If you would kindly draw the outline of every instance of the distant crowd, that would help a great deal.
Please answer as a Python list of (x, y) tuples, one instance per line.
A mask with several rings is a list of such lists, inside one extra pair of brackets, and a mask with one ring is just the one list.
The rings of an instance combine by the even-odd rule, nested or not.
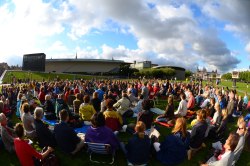
[[(84, 149), (88, 149), (87, 142), (110, 144), (110, 152), (114, 152), (119, 149), (123, 151), (129, 165), (147, 165), (153, 157), (159, 160), (162, 164), (173, 165), (181, 163), (186, 159), (190, 160), (203, 148), (207, 148), (206, 141), (209, 140), (213, 141), (211, 152), (199, 165), (224, 166), (230, 166), (238, 161), (244, 148), (250, 150), (250, 103), (247, 92), (242, 96), (238, 94), (236, 90), (231, 90), (227, 87), (220, 87), (216, 85), (205, 84), (201, 81), (179, 82), (171, 80), (146, 79), (130, 80), (77, 80), (71, 81), (58, 79), (50, 82), (39, 82), (33, 81), (23, 84), (1, 85), (0, 104), (0, 122), (1, 126), (0, 149), (5, 148), (11, 155), (16, 154), (22, 166), (42, 165), (43, 161), (51, 162), (48, 158), (53, 152), (57, 148), (69, 155), (74, 155)], [(159, 142), (160, 132), (159, 127), (171, 128), (172, 132)], [(121, 131), (131, 134), (131, 138), (125, 143), (119, 140)], [(237, 129), (228, 132), (229, 123), (237, 125)], [(40, 152), (33, 148), (34, 141), (38, 143), (39, 147), (44, 150)], [(86, 131), (82, 133), (75, 130), (84, 126), (89, 126)], [(161, 111), (157, 106), (160, 102), (164, 104), (165, 109)], [(189, 131), (187, 124), (192, 124)], [(49, 121), (57, 123), (50, 125)]]

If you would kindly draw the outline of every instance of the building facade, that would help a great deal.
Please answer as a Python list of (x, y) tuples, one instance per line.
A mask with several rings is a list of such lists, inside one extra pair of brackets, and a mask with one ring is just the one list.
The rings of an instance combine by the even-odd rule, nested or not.
[(131, 64), (120, 60), (116, 60), (98, 59), (79, 59), (75, 58), (77, 59), (46, 59), (45, 66), (45, 72), (65, 73), (87, 73), (91, 74), (98, 73), (105, 73), (119, 70), (120, 69), (120, 65), (125, 64)]

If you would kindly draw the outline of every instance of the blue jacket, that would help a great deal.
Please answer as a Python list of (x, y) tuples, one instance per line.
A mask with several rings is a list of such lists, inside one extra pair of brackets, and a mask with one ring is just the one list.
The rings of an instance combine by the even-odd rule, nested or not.
[(150, 157), (150, 149), (151, 145), (149, 137), (146, 134), (143, 139), (139, 138), (138, 135), (139, 134), (134, 134), (134, 136), (130, 139), (129, 140), (127, 146), (126, 144), (127, 156), (128, 161), (132, 163), (137, 165), (144, 164), (148, 162)]
[(186, 159), (187, 153), (185, 145), (182, 140), (174, 135), (170, 134), (172, 135), (167, 136), (164, 141), (160, 144), (160, 150), (161, 151), (157, 152), (157, 159), (162, 163), (168, 165), (175, 165), (180, 163)]

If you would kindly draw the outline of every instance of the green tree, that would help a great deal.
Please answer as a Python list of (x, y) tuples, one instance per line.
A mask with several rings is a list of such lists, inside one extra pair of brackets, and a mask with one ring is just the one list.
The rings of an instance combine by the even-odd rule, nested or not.
[(224, 79), (228, 80), (232, 79), (232, 73), (227, 73), (222, 75), (222, 79)]
[(187, 70), (185, 72), (185, 78), (187, 78), (191, 76), (192, 76), (193, 73), (191, 72), (193, 71)]

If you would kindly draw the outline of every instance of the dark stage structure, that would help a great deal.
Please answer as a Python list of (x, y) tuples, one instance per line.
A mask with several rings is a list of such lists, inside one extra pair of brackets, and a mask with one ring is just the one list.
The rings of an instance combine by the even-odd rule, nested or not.
[(27, 54), (23, 55), (23, 61), (22, 70), (27, 71), (36, 71), (45, 72), (45, 65), (46, 55), (43, 53), (35, 53), (33, 54)]

